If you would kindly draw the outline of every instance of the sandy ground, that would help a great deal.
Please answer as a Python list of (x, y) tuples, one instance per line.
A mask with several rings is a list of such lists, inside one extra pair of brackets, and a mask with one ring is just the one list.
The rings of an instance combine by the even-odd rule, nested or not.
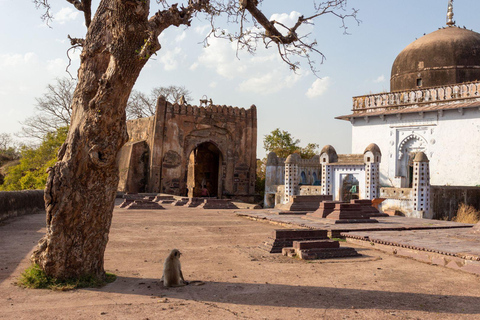
[[(32, 215), (11, 219), (0, 226), (0, 319), (238, 319), (480, 319), (480, 280), (478, 276), (388, 255), (371, 249), (358, 247), (362, 257), (309, 262), (266, 253), (258, 247), (273, 230), (282, 227), (236, 216), (232, 211), (171, 207), (167, 205), (167, 211), (138, 211), (119, 209), (115, 210), (105, 261), (106, 270), (119, 276), (116, 281), (99, 289), (84, 289), (65, 292), (25, 289), (13, 285), (19, 275), (29, 264), (28, 258), (38, 240), (44, 232), (44, 215)], [(173, 247), (183, 251), (182, 267), (186, 280), (202, 280), (205, 285), (165, 288), (159, 283), (164, 258)]]

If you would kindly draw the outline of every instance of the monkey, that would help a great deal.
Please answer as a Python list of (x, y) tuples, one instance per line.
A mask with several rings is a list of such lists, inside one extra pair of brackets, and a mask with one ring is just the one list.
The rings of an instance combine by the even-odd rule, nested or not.
[(178, 249), (173, 249), (165, 260), (164, 265), (162, 280), (165, 287), (175, 287), (184, 286), (188, 284), (188, 282), (184, 280), (183, 273), (182, 275), (180, 260), (179, 260), (181, 253)]

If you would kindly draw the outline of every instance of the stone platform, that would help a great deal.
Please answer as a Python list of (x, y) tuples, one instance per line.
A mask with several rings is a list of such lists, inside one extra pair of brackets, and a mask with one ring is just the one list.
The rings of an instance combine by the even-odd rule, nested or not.
[(206, 198), (203, 203), (198, 206), (198, 208), (209, 209), (238, 209), (238, 208), (235, 204), (234, 205), (230, 199), (222, 199)]
[(339, 241), (333, 240), (315, 240), (311, 241), (294, 241), (292, 248), (282, 248), (282, 254), (286, 256), (293, 257), (297, 257), (303, 260), (310, 260), (325, 259), (338, 258), (358, 256), (360, 255), (354, 248), (346, 247), (340, 247)]
[(183, 206), (187, 204), (189, 200), (189, 198), (187, 197), (183, 197), (185, 198), (178, 199), (171, 203), (172, 206)]
[(480, 275), (480, 234), (472, 232), (472, 228), (461, 228), (459, 229), (448, 229), (440, 230), (436, 229), (424, 230), (384, 231), (357, 231), (345, 232), (340, 234), (346, 238), (348, 242), (357, 244), (400, 256), (412, 258), (416, 260), (431, 264), (464, 271)]
[(306, 215), (302, 216), (296, 215), (280, 215), (273, 213), (269, 210), (241, 211), (239, 210), (234, 212), (239, 216), (248, 217), (255, 220), (265, 220), (275, 224), (279, 224), (291, 228), (296, 228), (323, 229), (327, 230), (330, 237), (340, 237), (342, 232), (363, 231), (389, 231), (443, 229), (456, 228), (470, 228), (474, 225), (447, 221), (422, 219), (410, 218), (398, 216), (380, 217), (376, 218), (379, 223), (363, 223), (335, 224), (335, 220), (313, 217)]
[(156, 202), (146, 199), (141, 199), (139, 200), (135, 200), (126, 206), (125, 209), (131, 210), (134, 209), (140, 209), (145, 210), (143, 209), (156, 210), (161, 210), (166, 209)]
[(291, 201), (286, 204), (276, 205), (278, 206), (274, 207), (282, 212), (312, 212), (318, 209), (322, 201), (328, 201), (332, 200), (332, 195), (296, 195), (291, 197)]
[(329, 237), (345, 237), (348, 242), (379, 250), (396, 255), (410, 258), (427, 263), (464, 271), (480, 275), (480, 225), (476, 225), (461, 223), (439, 220), (419, 219), (396, 216), (378, 217), (378, 223), (372, 224), (365, 223), (335, 224), (331, 220), (309, 216), (283, 215), (272, 214), (265, 210), (246, 212), (237, 212), (237, 216), (242, 216), (257, 220), (264, 220), (294, 228), (302, 227), (328, 230)]
[(326, 219), (334, 220), (335, 224), (344, 223), (378, 223), (378, 221), (374, 219), (370, 219), (370, 215), (369, 215), (364, 208), (365, 206), (361, 204), (357, 203), (344, 203), (340, 202), (335, 204), (333, 211), (326, 216)]
[(163, 204), (170, 204), (172, 203), (177, 200), (173, 197), (175, 196), (162, 195), (158, 195), (151, 201), (157, 202)]
[(326, 230), (319, 230), (297, 229), (278, 229), (273, 231), (271, 235), (265, 243), (260, 247), (270, 253), (281, 253), (283, 248), (288, 247), (292, 247), (295, 240), (296, 241), (319, 240), (327, 240), (328, 238)]

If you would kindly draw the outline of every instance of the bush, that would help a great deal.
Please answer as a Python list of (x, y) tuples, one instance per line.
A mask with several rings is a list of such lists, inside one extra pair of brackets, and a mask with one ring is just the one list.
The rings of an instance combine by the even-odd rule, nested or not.
[(475, 224), (480, 221), (480, 212), (472, 206), (461, 203), (455, 217), (451, 220), (453, 221), (462, 223), (466, 223)]
[(42, 189), (45, 187), (47, 177), (48, 177), (47, 169), (55, 164), (57, 160), (57, 154), (58, 150), (65, 140), (68, 130), (67, 126), (57, 130), (56, 132), (47, 134), (39, 147), (35, 148), (23, 147), (21, 151), (20, 163), (14, 166), (8, 168), (2, 185), (0, 185), (0, 190), (7, 191)]

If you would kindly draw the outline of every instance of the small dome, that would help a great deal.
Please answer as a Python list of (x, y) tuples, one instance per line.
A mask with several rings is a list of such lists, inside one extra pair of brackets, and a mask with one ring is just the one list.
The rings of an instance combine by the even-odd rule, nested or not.
[(298, 163), (301, 159), (300, 155), (296, 153), (292, 153), (294, 154), (290, 154), (286, 159), (285, 163), (289, 164)]
[(320, 157), (324, 153), (328, 155), (328, 159), (327, 161), (331, 163), (339, 161), (338, 160), (338, 156), (334, 147), (330, 145), (327, 145), (323, 147), (320, 153)]
[(373, 143), (372, 143), (368, 145), (365, 150), (364, 153), (365, 155), (365, 153), (370, 151), (371, 152), (374, 154), (378, 154), (381, 155), (381, 153), (380, 149), (377, 144)]
[(396, 58), (393, 64), (391, 74), (390, 86), (391, 91), (396, 91), (416, 89), (420, 87), (429, 87), (480, 80), (480, 34), (476, 32), (454, 26), (450, 26), (430, 33), (409, 44)]
[(273, 151), (269, 153), (267, 157), (267, 165), (277, 165), (278, 161), (278, 158), (275, 152), (273, 152)]
[(333, 153), (336, 154), (336, 151), (333, 146), (329, 145), (327, 145), (323, 147), (320, 153), (321, 154), (325, 153), (329, 154), (329, 155)]
[(413, 160), (413, 162), (429, 162), (429, 160), (428, 158), (424, 152), (417, 152)]

